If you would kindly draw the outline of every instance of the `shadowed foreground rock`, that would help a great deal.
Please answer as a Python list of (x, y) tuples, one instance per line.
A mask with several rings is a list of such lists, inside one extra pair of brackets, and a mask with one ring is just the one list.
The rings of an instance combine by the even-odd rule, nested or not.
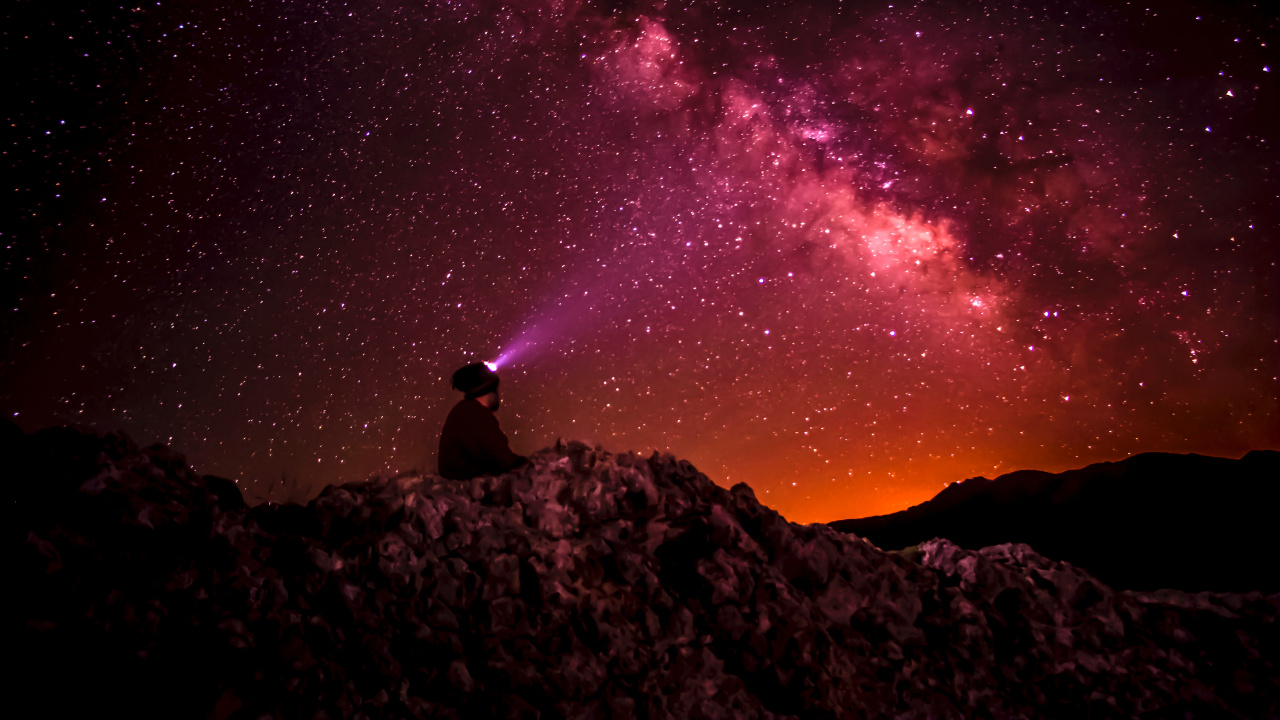
[(822, 526), (795, 526), (760, 504), (744, 484), (726, 491), (671, 456), (617, 456), (573, 442), (534, 455), (529, 466), (508, 475), (461, 483), (411, 475), (328, 488), (309, 505), (244, 507), (232, 483), (191, 473), (180, 456), (160, 446), (140, 451), (122, 436), (95, 437), (61, 429), (4, 438), (16, 519), (6, 533), (17, 574), (16, 691), (55, 715), (120, 707), (139, 715), (241, 717), (813, 718), (904, 717), (1276, 717), (1278, 696), (1276, 616), (1280, 595), (1116, 592), (1069, 565), (1048, 560), (1019, 544), (968, 551), (935, 539), (909, 559)]

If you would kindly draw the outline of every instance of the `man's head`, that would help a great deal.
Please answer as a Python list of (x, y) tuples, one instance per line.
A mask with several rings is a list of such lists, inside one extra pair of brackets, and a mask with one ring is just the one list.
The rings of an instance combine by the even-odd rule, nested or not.
[(499, 408), (500, 402), (498, 395), (499, 377), (483, 363), (474, 363), (461, 368), (454, 373), (452, 379), (453, 388), (463, 392), (468, 399), (476, 399), (494, 411)]

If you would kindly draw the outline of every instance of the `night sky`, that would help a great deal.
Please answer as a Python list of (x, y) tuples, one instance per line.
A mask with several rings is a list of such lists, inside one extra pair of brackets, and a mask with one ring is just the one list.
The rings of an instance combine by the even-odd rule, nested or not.
[(202, 472), (237, 478), (253, 497), (290, 478), (308, 488), (418, 467), (434, 470), (437, 433), (454, 401), (448, 375), (475, 359), (501, 362), (503, 426), (517, 452), (530, 453), (562, 437), (592, 439), (612, 451), (673, 451), (725, 486), (744, 481), (790, 520), (809, 522), (893, 512), (933, 496), (949, 481), (1028, 468), (1056, 471), (1151, 450), (1237, 456), (1280, 445), (1280, 168), (1275, 14), (1265, 4), (938, 2), (723, 3), (430, 0), (426, 2), (166, 2), (80, 10), (49, 2), (9, 2), (4, 12), (6, 193), (0, 297), (0, 410), (26, 431), (68, 422), (174, 445)]

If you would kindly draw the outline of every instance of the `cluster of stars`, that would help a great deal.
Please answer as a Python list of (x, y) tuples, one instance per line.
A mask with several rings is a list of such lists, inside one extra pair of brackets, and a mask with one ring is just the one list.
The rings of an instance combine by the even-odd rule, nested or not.
[(1269, 63), (1275, 18), (1076, 2), (1049, 8), (993, 3), (818, 3), (807, 5), (468, 3), (368, 6), (335, 1), (266, 8), (211, 1), (152, 3), (80, 10), (26, 7), (5, 30), (6, 51), (31, 67), (7, 113), (11, 209), (4, 233), (2, 409), (25, 430), (71, 422), (176, 445), (201, 471), (236, 477), (255, 499), (416, 467), (434, 469), (436, 435), (453, 401), (447, 378), (465, 362), (491, 361), (504, 377), (501, 419), (517, 451), (528, 453), (564, 437), (591, 439), (614, 451), (675, 452), (725, 486), (742, 481), (794, 521), (819, 521), (892, 512), (931, 497), (942, 483), (1026, 467), (1059, 470), (1151, 450), (1235, 454), (1280, 443), (1276, 87)]

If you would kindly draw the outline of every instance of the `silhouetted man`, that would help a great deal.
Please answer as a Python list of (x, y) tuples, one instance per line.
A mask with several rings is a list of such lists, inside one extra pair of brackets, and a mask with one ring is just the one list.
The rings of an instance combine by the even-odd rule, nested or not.
[(474, 363), (457, 370), (452, 377), (452, 386), (465, 394), (465, 398), (452, 409), (441, 432), (438, 463), (440, 476), (453, 479), (467, 479), (478, 476), (499, 474), (520, 466), (527, 462), (527, 458), (513, 453), (494, 413), (501, 406), (498, 391), (499, 377), (482, 363)]

